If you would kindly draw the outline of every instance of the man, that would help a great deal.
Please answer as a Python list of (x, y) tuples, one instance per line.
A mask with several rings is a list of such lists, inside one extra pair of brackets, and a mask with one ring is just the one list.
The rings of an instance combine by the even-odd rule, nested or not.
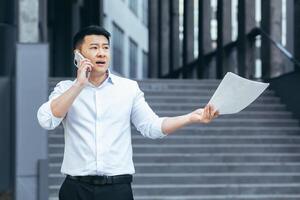
[(49, 96), (49, 101), (43, 104), (38, 111), (37, 117), (41, 126), (46, 129), (54, 129), (62, 122), (64, 127), (65, 145), (64, 155), (61, 172), (67, 176), (60, 189), (59, 200), (132, 200), (133, 196), (131, 187), (132, 175), (135, 173), (132, 158), (131, 131), (130, 120), (144, 136), (151, 138), (161, 138), (188, 124), (197, 123), (207, 123), (217, 116), (218, 112), (208, 105), (203, 109), (198, 109), (183, 116), (161, 118), (156, 115), (145, 101), (143, 92), (139, 89), (137, 82), (114, 75), (108, 70), (110, 58), (110, 33), (100, 26), (89, 26), (78, 32), (73, 39), (74, 51), (79, 51), (84, 58), (78, 63), (77, 78), (73, 81), (60, 81)]

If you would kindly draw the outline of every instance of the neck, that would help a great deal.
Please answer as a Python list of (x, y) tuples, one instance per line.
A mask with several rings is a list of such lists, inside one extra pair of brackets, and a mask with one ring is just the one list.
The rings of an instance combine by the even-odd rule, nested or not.
[(106, 79), (108, 75), (109, 74), (105, 73), (99, 76), (100, 75), (96, 75), (91, 73), (89, 78), (89, 82), (93, 84), (93, 85), (97, 87), (101, 85)]

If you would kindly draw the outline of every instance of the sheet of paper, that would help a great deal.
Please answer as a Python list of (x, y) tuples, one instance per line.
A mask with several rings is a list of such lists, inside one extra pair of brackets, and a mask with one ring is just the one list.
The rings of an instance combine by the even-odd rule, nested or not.
[(252, 103), (269, 85), (269, 83), (265, 83), (249, 80), (241, 77), (233, 73), (228, 72), (223, 79), (212, 97), (209, 102), (211, 104), (218, 110), (220, 114), (231, 114), (238, 113)]

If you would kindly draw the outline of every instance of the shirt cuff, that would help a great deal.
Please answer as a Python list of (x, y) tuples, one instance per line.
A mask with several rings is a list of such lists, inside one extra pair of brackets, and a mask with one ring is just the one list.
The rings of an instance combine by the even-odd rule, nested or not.
[(65, 117), (58, 118), (60, 117), (55, 117), (52, 112), (51, 107), (51, 101), (48, 101), (46, 107), (47, 105), (47, 110), (48, 110), (50, 115), (51, 115), (52, 126), (55, 127), (59, 125), (63, 119)]
[(156, 138), (163, 138), (168, 135), (166, 134), (164, 134), (162, 130), (162, 124), (165, 118), (166, 120), (166, 117), (165, 117), (160, 117), (156, 119), (153, 124), (153, 134), (155, 135), (152, 135)]

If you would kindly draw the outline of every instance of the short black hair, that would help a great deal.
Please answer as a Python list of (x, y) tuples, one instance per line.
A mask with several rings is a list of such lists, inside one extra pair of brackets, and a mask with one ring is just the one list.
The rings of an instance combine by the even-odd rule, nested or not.
[(108, 40), (109, 42), (110, 40), (110, 36), (111, 34), (104, 28), (100, 26), (95, 25), (91, 25), (86, 27), (85, 27), (77, 32), (74, 36), (73, 39), (73, 49), (76, 49), (77, 46), (81, 44), (82, 44), (83, 41), (85, 36), (90, 35), (101, 35), (105, 36)]

